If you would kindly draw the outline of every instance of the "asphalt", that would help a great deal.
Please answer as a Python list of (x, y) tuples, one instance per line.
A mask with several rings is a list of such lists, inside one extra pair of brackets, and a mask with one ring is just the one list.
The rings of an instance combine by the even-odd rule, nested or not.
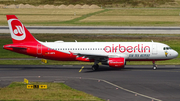
[[(180, 34), (180, 27), (170, 27), (172, 26), (166, 27), (160, 27), (148, 26), (150, 27), (144, 26), (27, 26), (26, 28), (32, 33), (51, 33), (66, 34), (82, 34), (86, 33), (91, 34), (113, 34), (111, 33), (118, 34), (124, 34), (128, 33), (135, 34), (139, 33), (140, 34)], [(0, 33), (9, 33), (9, 27), (7, 26), (0, 26)]]
[(158, 70), (153, 70), (151, 65), (145, 66), (127, 66), (123, 69), (114, 69), (107, 66), (100, 66), (99, 70), (95, 72), (91, 70), (91, 66), (85, 66), (80, 73), (81, 65), (77, 66), (59, 65), (0, 65), (0, 86), (3, 87), (7, 86), (10, 83), (14, 81), (23, 81), (25, 77), (31, 82), (35, 81), (44, 82), (62, 82), (73, 88), (93, 95), (106, 100), (113, 101), (180, 101), (180, 66), (170, 65), (164, 65), (158, 66)]

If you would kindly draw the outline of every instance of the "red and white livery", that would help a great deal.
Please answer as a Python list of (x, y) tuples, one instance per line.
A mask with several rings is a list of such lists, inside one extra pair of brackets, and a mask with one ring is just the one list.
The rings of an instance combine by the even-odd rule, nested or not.
[(40, 58), (55, 60), (62, 61), (79, 61), (90, 62), (94, 62), (94, 64), (92, 67), (93, 70), (97, 70), (99, 66), (98, 63), (100, 62), (105, 65), (109, 65), (110, 67), (119, 68), (124, 68), (126, 61), (152, 61), (153, 63), (153, 68), (156, 69), (155, 61), (163, 60), (167, 60), (175, 58), (178, 56), (178, 53), (167, 45), (162, 43), (152, 42), (65, 42), (61, 41), (49, 42), (41, 42), (34, 38), (32, 35), (18, 19), (15, 15), (7, 15), (7, 18), (11, 35), (13, 43), (13, 44), (4, 45), (3, 48), (12, 51), (19, 53), (28, 55)]

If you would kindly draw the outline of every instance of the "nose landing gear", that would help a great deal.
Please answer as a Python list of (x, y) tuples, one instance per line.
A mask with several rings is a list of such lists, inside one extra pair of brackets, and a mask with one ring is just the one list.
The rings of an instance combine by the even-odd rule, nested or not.
[(153, 61), (153, 69), (156, 70), (157, 68), (157, 64), (156, 66), (155, 61)]

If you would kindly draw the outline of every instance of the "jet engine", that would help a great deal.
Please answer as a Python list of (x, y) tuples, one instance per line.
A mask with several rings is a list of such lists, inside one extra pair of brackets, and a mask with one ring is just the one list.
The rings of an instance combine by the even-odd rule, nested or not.
[(107, 62), (106, 63), (102, 63), (102, 64), (107, 65), (111, 66), (109, 67), (118, 68), (124, 68), (125, 62), (125, 58), (121, 57), (117, 58), (109, 58)]

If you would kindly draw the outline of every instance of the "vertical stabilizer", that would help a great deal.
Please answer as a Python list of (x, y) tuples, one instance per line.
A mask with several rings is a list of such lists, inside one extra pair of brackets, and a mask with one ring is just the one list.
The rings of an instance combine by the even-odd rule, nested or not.
[(13, 43), (17, 43), (32, 42), (37, 42), (37, 41), (32, 35), (25, 27), (18, 19), (15, 15), (6, 15), (7, 17), (9, 27)]

